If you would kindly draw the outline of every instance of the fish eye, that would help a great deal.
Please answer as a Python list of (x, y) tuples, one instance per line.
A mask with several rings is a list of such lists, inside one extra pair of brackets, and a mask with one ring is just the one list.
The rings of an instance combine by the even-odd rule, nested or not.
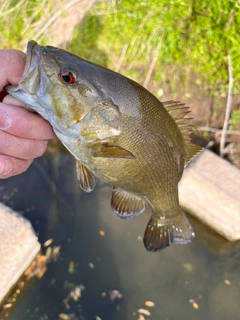
[(60, 73), (60, 77), (65, 83), (70, 84), (74, 84), (76, 82), (77, 78), (76, 74), (72, 71), (68, 70), (62, 70)]

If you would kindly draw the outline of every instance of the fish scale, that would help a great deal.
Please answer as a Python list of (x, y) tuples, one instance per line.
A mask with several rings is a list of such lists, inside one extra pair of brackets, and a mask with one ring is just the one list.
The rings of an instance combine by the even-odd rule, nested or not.
[(117, 216), (124, 219), (132, 218), (144, 211), (146, 203), (152, 208), (152, 215), (147, 225), (144, 236), (144, 243), (147, 250), (152, 251), (158, 251), (172, 243), (184, 244), (190, 242), (194, 236), (193, 230), (179, 205), (178, 196), (178, 183), (181, 178), (185, 164), (202, 148), (191, 143), (190, 136), (192, 129), (186, 116), (189, 111), (183, 104), (173, 101), (162, 103), (146, 89), (134, 81), (115, 72), (63, 50), (49, 46), (43, 47), (33, 41), (29, 41), (27, 51), (27, 60), (23, 76), (18, 86), (7, 86), (6, 90), (12, 95), (37, 112), (49, 122), (58, 137), (75, 158), (77, 162), (77, 175), (80, 187), (87, 192), (91, 192), (96, 184), (96, 177), (114, 186), (110, 205)]

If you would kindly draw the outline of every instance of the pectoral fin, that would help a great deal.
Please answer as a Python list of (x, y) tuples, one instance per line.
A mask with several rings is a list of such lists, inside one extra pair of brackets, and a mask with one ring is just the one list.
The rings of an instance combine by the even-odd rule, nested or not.
[(96, 177), (83, 165), (78, 161), (76, 161), (76, 165), (77, 175), (78, 181), (81, 189), (88, 193), (90, 193), (94, 188), (96, 184)]
[(111, 203), (112, 208), (117, 216), (123, 219), (127, 219), (132, 218), (140, 214), (145, 208), (145, 203), (142, 199), (123, 190), (115, 187), (114, 186), (112, 194)]
[(92, 151), (92, 156), (97, 157), (120, 158), (124, 158), (135, 159), (135, 156), (129, 151), (119, 146), (111, 145), (106, 143), (102, 143), (99, 149), (98, 147), (97, 150)]
[(92, 108), (80, 122), (80, 133), (83, 141), (88, 142), (93, 142), (97, 140), (103, 140), (120, 134), (122, 130), (122, 119), (120, 114), (119, 109), (110, 99), (102, 101), (98, 101), (97, 105)]

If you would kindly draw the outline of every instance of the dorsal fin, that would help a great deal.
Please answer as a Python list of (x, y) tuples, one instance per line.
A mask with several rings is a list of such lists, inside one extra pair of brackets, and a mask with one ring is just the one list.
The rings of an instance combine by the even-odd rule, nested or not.
[(171, 101), (167, 101), (163, 102), (163, 105), (168, 112), (174, 120), (181, 132), (185, 142), (185, 147), (186, 155), (187, 155), (185, 163), (187, 164), (194, 156), (202, 150), (202, 148), (201, 147), (196, 145), (191, 142), (191, 135), (193, 131), (193, 127), (190, 123), (191, 118), (189, 117), (185, 118), (186, 115), (191, 112), (189, 109), (189, 107), (185, 106), (185, 104), (178, 101), (170, 100)]

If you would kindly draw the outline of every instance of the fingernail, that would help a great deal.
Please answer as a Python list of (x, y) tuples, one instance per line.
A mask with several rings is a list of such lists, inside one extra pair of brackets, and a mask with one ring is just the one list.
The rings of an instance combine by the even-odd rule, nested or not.
[(2, 165), (2, 169), (1, 166), (0, 167), (1, 168), (0, 171), (0, 176), (3, 176), (7, 174), (12, 170), (12, 166), (9, 161), (5, 160)]
[(6, 111), (2, 108), (0, 108), (0, 129), (7, 129), (10, 125), (10, 119)]

